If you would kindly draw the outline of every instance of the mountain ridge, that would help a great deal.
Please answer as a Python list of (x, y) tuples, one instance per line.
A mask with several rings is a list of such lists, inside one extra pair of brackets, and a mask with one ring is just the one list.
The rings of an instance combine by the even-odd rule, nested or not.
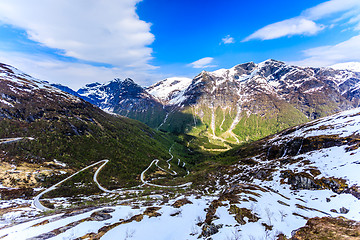
[(126, 116), (143, 122), (152, 127), (156, 127), (159, 121), (164, 118), (165, 114), (163, 107), (159, 100), (155, 98), (144, 89), (129, 78), (122, 80), (117, 78), (104, 84), (96, 83), (89, 84), (84, 87), (79, 89), (76, 93), (84, 99), (90, 99), (89, 101), (95, 105), (109, 112), (113, 112), (123, 116)]
[[(141, 87), (132, 81), (126, 86), (130, 89), (135, 87), (140, 94), (136, 97), (128, 96), (126, 88), (110, 87), (112, 81), (108, 83), (91, 85), (77, 92), (84, 97), (89, 97), (88, 91), (98, 91), (97, 95), (93, 95), (93, 103), (102, 108), (143, 122), (154, 128), (177, 133), (185, 133), (196, 136), (200, 139), (196, 144), (205, 149), (230, 149), (231, 145), (258, 139), (286, 128), (295, 125), (340, 111), (359, 106), (360, 102), (360, 73), (353, 72), (348, 70), (337, 70), (329, 68), (317, 68), (292, 66), (280, 61), (270, 59), (258, 64), (251, 62), (239, 64), (229, 69), (221, 69), (211, 72), (203, 71), (192, 79), (186, 78), (168, 78), (146, 88)], [(205, 142), (210, 142), (210, 146), (206, 146)]]

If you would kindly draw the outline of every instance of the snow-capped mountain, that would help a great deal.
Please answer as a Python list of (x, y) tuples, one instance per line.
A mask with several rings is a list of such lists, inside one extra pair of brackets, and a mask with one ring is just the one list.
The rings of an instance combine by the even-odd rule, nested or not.
[(129, 79), (123, 80), (116, 79), (108, 83), (103, 84), (95, 83), (88, 85), (77, 92), (84, 98), (103, 109), (110, 111), (142, 121), (152, 127), (167, 131), (178, 132), (185, 132), (197, 136), (202, 135), (203, 141), (219, 146), (224, 150), (229, 149), (231, 144), (237, 144), (251, 140), (256, 140), (286, 128), (337, 112), (359, 106), (360, 100), (360, 73), (347, 70), (337, 70), (330, 68), (318, 68), (291, 66), (279, 61), (271, 59), (258, 64), (251, 62), (237, 65), (230, 69), (222, 69), (212, 72), (203, 71), (193, 79), (185, 78), (168, 78), (146, 88), (141, 87)]
[(93, 104), (97, 105), (101, 108), (110, 111), (116, 112), (117, 105), (122, 105), (124, 110), (132, 111), (136, 104), (137, 109), (134, 110), (138, 111), (146, 110), (148, 104), (153, 104), (157, 101), (141, 87), (137, 84), (130, 78), (126, 78), (125, 80), (117, 79), (111, 81), (104, 84), (96, 83), (88, 84), (84, 87), (79, 89), (77, 92), (80, 96), (89, 98)]
[[(219, 144), (228, 149), (225, 142), (239, 143), (244, 141), (255, 140), (288, 127), (337, 112), (359, 106), (360, 98), (360, 73), (344, 70), (336, 70), (329, 68), (306, 68), (288, 65), (282, 62), (274, 60), (268, 60), (258, 64), (252, 62), (238, 65), (230, 69), (222, 69), (212, 72), (204, 71), (194, 78), (190, 85), (184, 90), (177, 93), (176, 97), (165, 103), (182, 112), (193, 115), (193, 119), (189, 117), (186, 128), (189, 133), (202, 131), (215, 144)], [(171, 129), (171, 113), (160, 128)], [(170, 97), (163, 97), (163, 99), (170, 99)]]
[(346, 63), (341, 63), (335, 64), (331, 66), (330, 67), (334, 69), (341, 70), (348, 70), (356, 72), (360, 72), (360, 62), (344, 62)]
[(274, 60), (268, 60), (259, 64), (251, 63), (253, 62), (238, 65), (230, 69), (222, 69), (212, 72), (208, 72), (204, 71), (198, 75), (184, 93), (185, 98), (178, 105), (190, 105), (198, 102), (202, 96), (210, 101), (209, 96), (221, 96), (224, 101), (233, 101), (233, 97), (238, 99), (243, 98), (247, 100), (251, 99), (251, 96), (261, 93), (274, 96), (280, 99), (284, 99), (288, 102), (295, 102), (294, 95), (303, 95), (303, 96), (330, 91), (336, 95), (346, 95), (350, 96), (357, 95), (360, 75), (356, 73), (346, 70), (335, 70), (324, 68), (305, 68), (286, 65), (285, 63)]
[(83, 99), (87, 100), (104, 110), (116, 113), (125, 116), (139, 120), (153, 127), (157, 126), (158, 122), (162, 121), (165, 115), (162, 104), (154, 97), (143, 88), (137, 84), (130, 78), (126, 78), (125, 80), (115, 79), (104, 84), (96, 83), (89, 84), (84, 87), (79, 89), (77, 92)]

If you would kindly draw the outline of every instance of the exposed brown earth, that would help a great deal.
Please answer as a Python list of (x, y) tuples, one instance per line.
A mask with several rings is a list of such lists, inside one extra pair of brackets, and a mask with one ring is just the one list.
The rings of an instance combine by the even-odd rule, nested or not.
[(356, 240), (360, 239), (360, 223), (355, 221), (350, 220), (343, 218), (337, 218), (325, 217), (321, 218), (317, 217), (315, 218), (309, 219), (305, 226), (297, 230), (293, 236), (292, 236), (291, 240), (306, 240), (335, 239), (340, 240), (344, 239), (349, 240)]

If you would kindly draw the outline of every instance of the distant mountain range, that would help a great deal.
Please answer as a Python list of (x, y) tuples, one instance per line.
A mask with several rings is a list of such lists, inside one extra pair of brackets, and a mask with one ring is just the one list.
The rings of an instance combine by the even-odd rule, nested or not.
[(279, 61), (271, 59), (258, 64), (251, 62), (237, 65), (230, 69), (222, 69), (212, 72), (203, 71), (193, 79), (185, 78), (169, 78), (161, 81), (149, 87), (143, 88), (130, 79), (121, 80), (117, 79), (104, 84), (97, 83), (89, 84), (74, 93), (70, 90), (62, 87), (60, 89), (81, 97), (105, 110), (139, 120), (154, 128), (177, 133), (186, 133), (199, 137), (198, 144), (205, 149), (230, 149), (231, 145), (258, 139), (286, 128), (340, 111), (349, 109), (359, 106), (360, 94), (360, 73), (347, 70), (338, 70), (331, 68), (318, 68), (291, 66)]

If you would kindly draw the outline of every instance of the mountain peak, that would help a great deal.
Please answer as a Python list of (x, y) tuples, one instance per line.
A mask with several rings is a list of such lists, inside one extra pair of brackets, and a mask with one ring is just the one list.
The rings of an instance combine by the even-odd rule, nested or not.
[(97, 82), (93, 83), (90, 83), (85, 85), (85, 87), (91, 88), (94, 87), (101, 85), (101, 83)]
[(131, 78), (126, 78), (125, 77), (124, 82), (128, 82), (135, 83)]
[(268, 59), (260, 63), (261, 65), (261, 63), (266, 64), (285, 64), (285, 62), (274, 59)]
[(255, 63), (251, 61), (252, 62), (250, 62), (239, 64), (234, 67), (235, 69), (237, 68), (241, 68), (245, 70), (252, 71), (256, 66), (256, 64)]
[[(150, 114), (159, 114), (157, 117), (162, 116), (163, 107), (159, 101), (145, 90), (145, 89), (136, 83), (130, 78), (126, 78), (123, 80), (119, 78), (115, 78), (108, 82), (101, 84), (86, 85), (86, 87), (79, 89), (77, 93), (83, 98), (102, 109), (123, 115), (135, 118), (138, 115), (143, 115), (147, 112), (152, 116), (147, 118), (149, 119), (155, 118)], [(146, 122), (144, 117), (140, 120), (142, 120), (152, 126), (150, 122)]]
[[(114, 79), (108, 82), (109, 83), (114, 83), (112, 82), (120, 84), (126, 83), (130, 84), (134, 84), (138, 85), (130, 78), (126, 78), (124, 79), (118, 78), (114, 78)], [(105, 84), (106, 86), (106, 83)]]

